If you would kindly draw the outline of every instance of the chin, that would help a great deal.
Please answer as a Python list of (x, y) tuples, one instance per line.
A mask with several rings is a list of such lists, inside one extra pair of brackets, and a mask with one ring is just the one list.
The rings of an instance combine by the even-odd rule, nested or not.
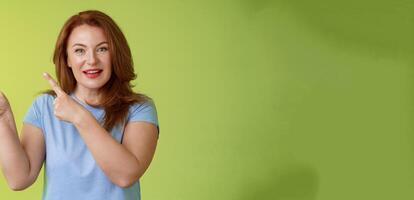
[(85, 87), (91, 89), (99, 89), (103, 87), (103, 86), (107, 83), (103, 81), (101, 82), (96, 82), (90, 83), (92, 82), (81, 84)]
[(78, 82), (78, 84), (83, 86), (83, 87), (88, 89), (95, 90), (102, 88), (108, 81), (106, 80), (98, 80), (92, 81), (88, 80), (86, 81)]

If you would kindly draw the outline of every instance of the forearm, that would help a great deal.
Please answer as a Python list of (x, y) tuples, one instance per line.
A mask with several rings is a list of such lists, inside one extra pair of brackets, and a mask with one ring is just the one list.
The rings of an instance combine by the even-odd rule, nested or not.
[(135, 156), (124, 146), (116, 141), (96, 120), (90, 113), (83, 113), (80, 121), (74, 123), (74, 124), (97, 163), (112, 182), (122, 187), (128, 187), (140, 178), (139, 162)]
[(10, 187), (17, 190), (20, 189), (26, 185), (29, 177), (30, 171), (30, 166), (29, 161), (27, 155), (22, 146), (19, 139), (14, 118), (11, 111), (4, 114), (0, 120), (0, 162), (2, 169), (4, 175)]

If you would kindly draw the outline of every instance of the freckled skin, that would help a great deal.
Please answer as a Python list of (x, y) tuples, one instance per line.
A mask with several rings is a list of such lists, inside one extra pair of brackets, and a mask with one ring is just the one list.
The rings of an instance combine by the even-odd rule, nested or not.
[[(67, 52), (68, 56), (67, 61), (68, 67), (71, 68), (77, 82), (78, 92), (82, 93), (91, 91), (95, 92), (107, 83), (111, 76), (112, 70), (111, 60), (107, 38), (101, 28), (87, 25), (82, 25), (74, 28), (68, 39)], [(92, 79), (87, 77), (82, 71), (89, 69), (99, 69), (103, 70), (97, 78)]]

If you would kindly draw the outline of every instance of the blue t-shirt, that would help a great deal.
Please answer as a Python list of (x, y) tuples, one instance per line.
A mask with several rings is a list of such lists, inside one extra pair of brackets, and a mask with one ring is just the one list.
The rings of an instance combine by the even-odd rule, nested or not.
[[(45, 166), (43, 200), (80, 200), (84, 199), (91, 200), (141, 200), (139, 180), (129, 188), (122, 188), (111, 182), (98, 165), (84, 142), (75, 126), (72, 124), (58, 119), (54, 114), (53, 96), (44, 94), (36, 98), (36, 99), (25, 116), (24, 121), (41, 129), (45, 138), (46, 150)], [(156, 108), (152, 100), (141, 104), (135, 104), (130, 107), (126, 123), (137, 121), (143, 121), (155, 124), (159, 128)], [(90, 106), (80, 101), (72, 94), (71, 97), (91, 112), (101, 125), (103, 125), (104, 110), (100, 108)], [(119, 124), (112, 129), (111, 134), (114, 139), (121, 143), (123, 135), (124, 124)]]

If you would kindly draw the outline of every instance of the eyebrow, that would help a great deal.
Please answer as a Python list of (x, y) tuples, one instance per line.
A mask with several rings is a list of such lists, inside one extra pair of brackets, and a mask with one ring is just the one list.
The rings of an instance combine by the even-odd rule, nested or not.
[[(86, 46), (86, 45), (79, 43), (74, 43), (76, 44), (72, 45), (72, 47), (77, 46), (87, 47)], [(101, 42), (97, 45), (95, 46), (99, 46), (103, 44), (108, 44), (108, 42), (104, 41), (102, 42)]]

